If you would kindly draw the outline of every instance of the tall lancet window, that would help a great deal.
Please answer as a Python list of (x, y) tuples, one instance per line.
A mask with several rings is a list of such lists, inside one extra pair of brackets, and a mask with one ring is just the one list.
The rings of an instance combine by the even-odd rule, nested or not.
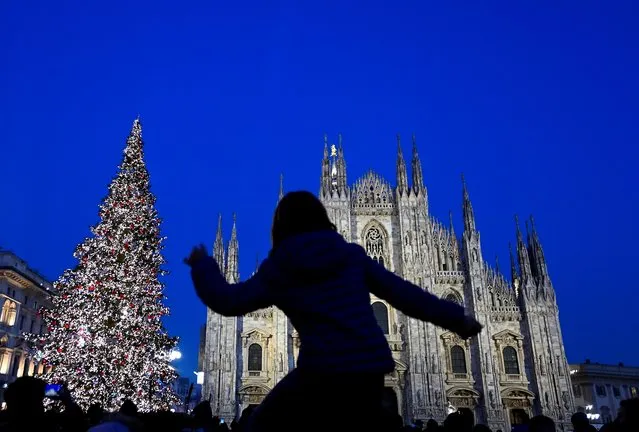
[(383, 266), (386, 267), (384, 256), (385, 256), (384, 239), (383, 235), (378, 227), (372, 226), (374, 227), (369, 228), (365, 236), (365, 244), (366, 252), (376, 261)]

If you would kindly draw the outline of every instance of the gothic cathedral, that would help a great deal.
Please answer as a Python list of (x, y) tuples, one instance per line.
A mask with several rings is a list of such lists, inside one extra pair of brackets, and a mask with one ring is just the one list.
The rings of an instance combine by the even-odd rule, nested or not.
[[(395, 371), (386, 377), (385, 405), (401, 414), (406, 421), (435, 419), (441, 423), (449, 412), (460, 409), (472, 412), (477, 423), (485, 423), (494, 430), (506, 430), (532, 416), (542, 414), (555, 419), (560, 430), (567, 428), (574, 408), (574, 401), (565, 354), (554, 288), (550, 279), (542, 247), (532, 219), (526, 223), (527, 240), (516, 223), (516, 258), (511, 249), (509, 281), (497, 267), (492, 269), (482, 257), (480, 234), (475, 224), (474, 212), (467, 188), (463, 181), (463, 234), (458, 238), (451, 222), (447, 228), (429, 213), (427, 189), (424, 184), (420, 159), (413, 136), (410, 185), (398, 135), (396, 187), (371, 170), (351, 186), (347, 183), (346, 165), (340, 136), (337, 145), (329, 146), (325, 136), (319, 196), (340, 233), (348, 240), (362, 245), (373, 258), (390, 270), (434, 294), (461, 304), (485, 326), (484, 332), (467, 342), (450, 332), (405, 316), (380, 299), (371, 296), (372, 306), (380, 326), (385, 332), (396, 363)], [(295, 367), (299, 344), (298, 335), (284, 314), (274, 306), (237, 318), (223, 317), (208, 310), (205, 338), (203, 398), (210, 400), (214, 414), (227, 419), (236, 418), (245, 407), (258, 404), (275, 384)], [(238, 243), (235, 221), (226, 254), (224, 250), (220, 218), (213, 254), (231, 283), (238, 282)], [(357, 397), (357, 389), (350, 389), (345, 382), (345, 389)]]

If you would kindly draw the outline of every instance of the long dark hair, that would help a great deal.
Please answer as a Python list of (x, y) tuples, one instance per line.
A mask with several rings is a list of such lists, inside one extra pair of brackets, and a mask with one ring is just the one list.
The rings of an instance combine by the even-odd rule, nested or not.
[(335, 225), (330, 220), (325, 208), (319, 199), (314, 195), (307, 191), (294, 191), (286, 194), (280, 201), (275, 211), (271, 233), (273, 250), (285, 239), (299, 234), (325, 230), (336, 230)]

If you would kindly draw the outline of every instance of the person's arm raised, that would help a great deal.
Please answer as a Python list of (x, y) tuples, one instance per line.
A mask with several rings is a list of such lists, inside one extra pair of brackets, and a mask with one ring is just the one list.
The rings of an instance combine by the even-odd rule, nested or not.
[(247, 281), (234, 284), (229, 284), (220, 272), (217, 262), (205, 253), (205, 256), (198, 256), (193, 259), (189, 258), (186, 262), (191, 266), (191, 275), (197, 295), (205, 305), (215, 312), (225, 316), (239, 316), (272, 305), (267, 286), (262, 282), (259, 271)]
[(476, 335), (481, 329), (481, 325), (475, 320), (465, 314), (464, 308), (453, 302), (441, 299), (425, 291), (416, 285), (398, 276), (366, 256), (364, 258), (367, 284), (371, 293), (380, 298), (387, 301), (394, 307), (411, 317), (424, 321), (430, 322), (438, 326), (454, 332), (465, 338)]

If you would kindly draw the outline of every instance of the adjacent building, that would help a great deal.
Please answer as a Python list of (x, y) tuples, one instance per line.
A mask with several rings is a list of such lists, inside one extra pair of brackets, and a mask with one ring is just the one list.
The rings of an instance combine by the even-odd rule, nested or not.
[(44, 369), (43, 365), (36, 363), (34, 359), (28, 357), (27, 347), (23, 338), (23, 333), (42, 333), (46, 331), (41, 317), (38, 312), (41, 307), (49, 307), (53, 288), (50, 282), (36, 271), (28, 266), (26, 262), (12, 252), (0, 249), (0, 401), (3, 401), (3, 393), (7, 385), (22, 375), (32, 375), (42, 373)]
[(587, 360), (583, 363), (570, 365), (570, 372), (577, 411), (585, 412), (594, 424), (605, 424), (613, 421), (617, 416), (621, 401), (626, 399), (639, 397), (639, 367), (630, 367), (623, 364), (611, 365), (596, 363)]
[[(479, 228), (476, 224), (473, 204), (466, 183), (462, 185), (462, 207), (463, 229), (459, 236), (451, 221), (446, 225), (432, 214), (415, 138), (412, 143), (411, 182), (398, 135), (395, 185), (371, 170), (352, 184), (347, 181), (345, 154), (340, 135), (335, 146), (324, 140), (319, 196), (338, 230), (348, 241), (360, 244), (373, 259), (397, 274), (436, 295), (462, 305), (486, 327), (479, 337), (469, 341), (462, 340), (455, 334), (408, 317), (382, 299), (371, 296), (372, 307), (379, 325), (385, 333), (396, 363), (395, 371), (386, 377), (385, 403), (387, 407), (400, 413), (406, 421), (435, 419), (442, 422), (450, 410), (461, 409), (472, 412), (477, 422), (486, 424), (494, 430), (506, 430), (538, 413), (554, 418), (560, 430), (568, 430), (575, 404), (559, 321), (558, 304), (539, 236), (531, 217), (523, 234), (518, 223), (514, 227), (515, 247), (511, 249), (509, 275), (503, 274), (496, 261), (492, 267), (483, 256)], [(278, 381), (294, 368), (300, 344), (298, 334), (282, 311), (271, 307), (237, 318), (220, 316), (208, 310), (203, 366), (204, 379), (203, 398), (210, 400), (215, 416), (235, 418), (245, 407), (259, 403)], [(220, 218), (213, 253), (229, 283), (239, 282), (238, 260), (239, 250), (235, 217), (230, 241), (225, 249)], [(345, 381), (343, 391), (349, 391), (356, 399), (358, 390)], [(284, 191), (280, 179), (280, 198)]]

